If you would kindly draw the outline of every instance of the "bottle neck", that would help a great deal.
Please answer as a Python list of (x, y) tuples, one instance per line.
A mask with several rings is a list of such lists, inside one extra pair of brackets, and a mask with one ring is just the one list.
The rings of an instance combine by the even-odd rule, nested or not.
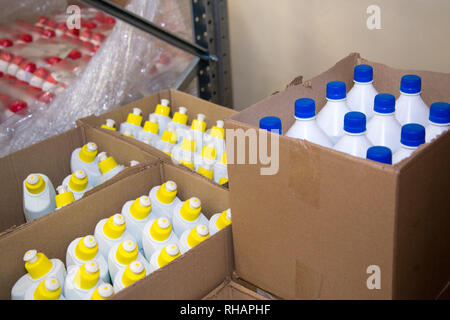
[(358, 133), (353, 133), (345, 131), (344, 132), (345, 134), (349, 136), (353, 136), (358, 137), (356, 136), (361, 136), (365, 135), (366, 131)]

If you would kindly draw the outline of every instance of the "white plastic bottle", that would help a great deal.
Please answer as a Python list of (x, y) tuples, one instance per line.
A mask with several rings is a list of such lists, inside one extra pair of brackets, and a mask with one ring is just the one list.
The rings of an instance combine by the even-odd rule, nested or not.
[(112, 178), (120, 172), (126, 168), (122, 165), (118, 165), (114, 158), (112, 156), (108, 156), (105, 152), (101, 152), (98, 156), (98, 161), (99, 159), (98, 166), (102, 175), (99, 178), (99, 184), (103, 183)]
[(134, 200), (127, 201), (122, 208), (122, 215), (125, 220), (127, 225), (127, 229), (133, 237), (137, 240), (138, 249), (142, 249), (142, 232), (144, 228), (147, 223), (153, 216), (151, 213), (152, 209), (151, 202), (148, 196), (144, 195)]
[(425, 143), (425, 129), (422, 125), (413, 123), (411, 124), (407, 124), (402, 126), (401, 137), (401, 148), (397, 152), (393, 154), (393, 158), (392, 160), (393, 164), (395, 164), (410, 156), (419, 146)]
[(180, 145), (175, 146), (172, 150), (172, 156), (175, 161), (193, 170), (194, 168), (194, 158), (196, 147), (196, 141), (190, 135), (190, 133), (186, 133)]
[(57, 193), (59, 193), (55, 196), (56, 208), (55, 210), (58, 210), (63, 207), (68, 205), (69, 204), (74, 202), (75, 200), (74, 194), (65, 187), (65, 186), (62, 185), (57, 187)]
[(56, 196), (55, 190), (51, 182), (47, 176), (42, 174), (31, 174), (23, 181), (23, 207), (25, 218), (27, 222), (31, 221), (49, 213), (56, 209), (55, 194)]
[(425, 127), (428, 124), (427, 121), (429, 117), (429, 108), (423, 100), (421, 96), (421, 78), (416, 75), (406, 75), (402, 77), (401, 82), (400, 95), (396, 102), (396, 118), (402, 126), (409, 123), (418, 123)]
[(145, 122), (143, 128), (139, 132), (137, 138), (139, 140), (153, 146), (159, 139), (159, 126), (156, 115), (154, 114), (150, 114), (149, 119), (149, 120)]
[(99, 266), (100, 272), (100, 278), (105, 282), (109, 282), (111, 281), (108, 269), (108, 265), (106, 260), (100, 252), (99, 249), (98, 243), (95, 237), (89, 234), (88, 236), (76, 238), (70, 243), (67, 249), (66, 256), (66, 264), (67, 268), (73, 265), (80, 266), (88, 262), (92, 261), (96, 261)]
[(127, 127), (127, 128), (124, 129), (122, 133), (122, 135), (130, 138), (134, 139), (133, 133), (132, 129)]
[(442, 102), (433, 103), (430, 107), (429, 125), (426, 128), (426, 141), (428, 144), (432, 140), (446, 131), (450, 129), (450, 104)]
[(145, 267), (140, 261), (134, 261), (128, 265), (125, 269), (118, 272), (114, 280), (114, 292), (117, 293), (136, 282), (144, 278), (148, 274), (149, 270), (145, 268)]
[(201, 212), (202, 208), (200, 199), (196, 197), (191, 197), (191, 198), (183, 202), (176, 205), (173, 212), (173, 217), (172, 219), (173, 223), (174, 231), (177, 237), (181, 237), (184, 231), (188, 230), (197, 225), (203, 224), (204, 225), (208, 225), (208, 220)]
[(104, 123), (103, 125), (102, 123), (101, 128), (112, 131), (116, 131), (115, 122), (113, 119), (106, 119), (105, 125)]
[(375, 97), (374, 104), (374, 115), (367, 125), (367, 137), (372, 144), (378, 146), (385, 146), (395, 153), (400, 147), (401, 126), (395, 117), (395, 97), (390, 94), (379, 94)]
[(181, 143), (185, 135), (189, 132), (189, 128), (187, 125), (188, 119), (187, 110), (185, 107), (181, 106), (178, 111), (174, 113), (171, 123), (173, 123), (176, 128), (177, 138), (177, 144)]
[(365, 135), (366, 131), (366, 118), (364, 114), (360, 112), (350, 112), (345, 115), (344, 122), (344, 131), (345, 135), (338, 141), (333, 149), (350, 154), (354, 156), (362, 158), (366, 158), (367, 151), (372, 145)]
[(344, 82), (338, 81), (328, 82), (326, 92), (327, 102), (318, 115), (316, 120), (318, 125), (328, 136), (331, 140), (335, 145), (344, 134), (343, 127), (344, 117), (350, 110), (346, 103), (346, 86)]
[(168, 217), (161, 217), (159, 218), (150, 220), (145, 226), (141, 236), (142, 240), (144, 253), (146, 258), (150, 259), (153, 253), (157, 251), (165, 246), (170, 243), (178, 243), (178, 239), (173, 230), (172, 225)]
[(183, 254), (203, 241), (209, 238), (210, 234), (207, 225), (199, 225), (187, 230), (181, 235), (179, 243), (180, 243), (180, 249), (182, 254)]
[(112, 285), (108, 283), (104, 283), (102, 284), (96, 288), (91, 296), (90, 300), (105, 300), (109, 299), (113, 297), (115, 293)]
[(171, 110), (169, 104), (169, 100), (165, 99), (161, 99), (161, 103), (156, 106), (155, 111), (153, 114), (156, 116), (158, 124), (159, 124), (159, 134), (162, 135), (163, 133), (167, 128), (168, 123), (171, 122), (170, 113)]
[(296, 120), (291, 128), (287, 131), (286, 136), (289, 137), (306, 140), (321, 145), (325, 147), (332, 148), (333, 144), (330, 139), (316, 123), (315, 100), (308, 98), (302, 98), (295, 101), (295, 118)]
[(227, 226), (231, 224), (231, 209), (228, 209), (224, 211), (223, 212), (214, 214), (211, 218), (209, 222), (209, 231), (211, 236), (213, 235)]
[(170, 150), (171, 153), (173, 148), (177, 143), (177, 139), (176, 127), (172, 124), (174, 123), (169, 123), (166, 130), (162, 133), (161, 139), (157, 141), (154, 145), (154, 147), (161, 151), (168, 150)]
[(74, 172), (82, 170), (87, 174), (90, 182), (93, 187), (97, 186), (100, 183), (99, 180), (101, 173), (98, 166), (98, 157), (97, 159), (98, 148), (96, 144), (92, 142), (89, 142), (81, 148), (77, 148), (72, 152), (71, 161), (71, 171)]
[(373, 115), (373, 104), (375, 96), (379, 93), (376, 90), (373, 85), (373, 70), (372, 66), (368, 65), (361, 64), (354, 68), (354, 85), (347, 95), (347, 104), (351, 111), (357, 111), (361, 112), (365, 114), (367, 121), (371, 119)]
[(196, 143), (196, 153), (201, 153), (203, 146), (203, 137), (206, 130), (206, 126), (207, 126), (205, 119), (206, 118), (204, 114), (197, 114), (197, 118), (193, 120), (189, 131)]
[(62, 293), (62, 288), (58, 278), (54, 277), (50, 277), (44, 280), (39, 283), (34, 284), (25, 292), (24, 300), (66, 300)]
[(211, 180), (215, 179), (214, 178), (214, 166), (216, 162), (216, 161), (205, 158), (199, 166), (197, 170), (198, 173), (203, 176)]
[(107, 259), (110, 250), (114, 245), (119, 243), (127, 239), (136, 240), (126, 229), (126, 224), (125, 220), (122, 215), (116, 214), (108, 218), (100, 220), (96, 225), (94, 235), (98, 242), (99, 249), (105, 259)]
[(226, 157), (226, 153), (225, 151), (222, 155), (221, 159), (214, 164), (214, 181), (219, 184), (224, 184), (224, 180), (228, 181), (227, 162)]
[(25, 269), (27, 270), (27, 274), (23, 275), (14, 285), (11, 291), (11, 300), (23, 300), (26, 292), (33, 284), (37, 284), (46, 279), (51, 277), (55, 277), (59, 280), (60, 284), (63, 284), (66, 276), (66, 270), (62, 261), (58, 259), (48, 259), (45, 254), (39, 253), (35, 250), (28, 250), (25, 254), (23, 259), (25, 263)]
[(131, 262), (136, 261), (141, 262), (144, 266), (148, 267), (148, 263), (143, 256), (139, 251), (137, 244), (134, 240), (126, 239), (120, 243), (115, 245), (110, 251), (108, 255), (108, 266), (111, 279), (115, 279), (116, 274), (121, 270), (124, 270)]
[(91, 261), (79, 266), (74, 265), (68, 268), (67, 276), (65, 280), (64, 291), (64, 295), (67, 300), (89, 300), (96, 288), (102, 284), (100, 277), (100, 270), (98, 265), (96, 261)]
[(170, 180), (159, 186), (153, 187), (150, 191), (149, 195), (152, 206), (152, 212), (155, 218), (165, 216), (172, 220), (174, 206), (175, 206), (182, 201), (177, 197), (177, 184), (173, 181)]
[(382, 146), (372, 146), (374, 147), (370, 147), (367, 151), (367, 156), (366, 156), (368, 160), (376, 161), (382, 163), (392, 165), (392, 152), (388, 147)]
[(62, 185), (66, 187), (67, 189), (73, 193), (75, 200), (77, 200), (83, 197), (84, 193), (92, 189), (92, 186), (84, 170), (78, 170), (72, 174), (67, 176), (63, 181)]
[(131, 135), (135, 138), (139, 137), (138, 136), (139, 131), (142, 129), (141, 126), (143, 118), (142, 115), (142, 110), (138, 108), (133, 108), (133, 109), (132, 113), (129, 113), (125, 122), (121, 123), (120, 128), (120, 133), (124, 134), (127, 128), (131, 133)]
[(196, 153), (194, 156), (194, 170), (198, 172), (198, 169), (203, 163), (206, 159), (213, 161), (216, 161), (217, 150), (216, 149), (214, 142), (211, 141), (203, 145), (202, 150), (200, 154)]
[(214, 126), (204, 134), (204, 144), (208, 144), (211, 142), (213, 143), (216, 150), (216, 159), (214, 160), (220, 160), (221, 157), (223, 152), (226, 152), (225, 141), (225, 136), (224, 123), (222, 120), (218, 120), (215, 126)]
[(177, 258), (181, 255), (181, 253), (179, 247), (177, 243), (170, 243), (157, 251), (151, 256), (150, 263), (150, 269), (149, 273), (156, 271), (158, 269), (163, 267)]

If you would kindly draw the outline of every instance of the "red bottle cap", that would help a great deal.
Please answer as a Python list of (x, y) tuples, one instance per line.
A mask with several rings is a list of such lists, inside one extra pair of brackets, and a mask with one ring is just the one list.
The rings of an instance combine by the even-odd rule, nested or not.
[(37, 22), (39, 24), (45, 25), (46, 24), (48, 20), (45, 16), (41, 16), (41, 18), (40, 16)]
[(90, 21), (86, 23), (85, 26), (87, 29), (94, 29), (98, 26), (97, 25), (95, 22), (91, 21)]
[(44, 103), (49, 104), (53, 99), (55, 95), (53, 93), (44, 91), (42, 92), (40, 92), (37, 96), (37, 100)]
[(49, 57), (44, 60), (49, 64), (53, 66), (54, 65), (60, 62), (62, 59), (58, 57), (54, 56), (50, 57)]
[(34, 76), (39, 77), (37, 78), (43, 79), (45, 80), (48, 76), (49, 72), (48, 70), (42, 67), (38, 68), (34, 73)]
[(91, 39), (92, 34), (91, 30), (87, 29), (85, 29), (81, 32), (80, 37), (80, 38), (84, 40), (85, 41), (89, 41), (87, 40)]
[(1, 79), (4, 75), (4, 73), (0, 71), (0, 77)]
[(105, 26), (106, 25), (115, 24), (116, 22), (115, 18), (110, 16), (107, 16), (104, 21)]
[(16, 56), (12, 61), (11, 63), (16, 65), (18, 66), (22, 64), (25, 60), (25, 58), (21, 56)]
[(71, 35), (75, 37), (78, 37), (80, 33), (80, 30), (78, 29), (68, 29), (67, 32), (67, 34)]
[(1, 40), (0, 38), (0, 46), (5, 48), (13, 46), (13, 41), (10, 39), (6, 38), (2, 38)]
[(0, 56), (0, 60), (7, 62), (11, 62), (13, 60), (14, 56), (14, 55), (9, 52), (5, 52), (7, 51), (3, 52)]
[(73, 60), (75, 60), (81, 58), (82, 56), (81, 52), (75, 49), (74, 49), (69, 53), (68, 57)]
[(34, 63), (30, 62), (24, 62), (26, 63), (22, 64), (21, 69), (25, 71), (30, 73), (34, 73), (36, 70), (36, 65)]
[(58, 81), (55, 80), (51, 74), (49, 74), (46, 79), (46, 82), (48, 82), (52, 84), (58, 84)]
[(45, 25), (50, 28), (55, 29), (58, 25), (58, 24), (55, 20), (49, 19), (48, 19)]
[(100, 12), (98, 13), (97, 13), (94, 19), (101, 23), (104, 23), (106, 16), (104, 13)]
[(22, 110), (27, 108), (27, 103), (25, 101), (21, 100), (14, 100), (9, 106), (9, 110), (14, 113), (16, 113)]
[(33, 41), (33, 37), (29, 34), (21, 34), (19, 37), (20, 40), (24, 42), (29, 43)]
[(56, 36), (56, 34), (54, 30), (49, 29), (45, 29), (43, 32), (43, 36), (47, 38), (52, 38)]

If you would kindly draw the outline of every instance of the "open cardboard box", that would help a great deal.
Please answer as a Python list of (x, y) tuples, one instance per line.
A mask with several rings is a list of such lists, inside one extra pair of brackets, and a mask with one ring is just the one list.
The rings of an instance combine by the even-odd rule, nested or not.
[[(141, 163), (152, 162), (154, 163), (160, 161), (155, 157), (137, 147), (123, 140), (118, 140), (103, 132), (86, 127), (78, 127), (11, 154), (0, 159), (0, 172), (3, 182), (0, 186), (0, 200), (1, 206), (0, 233), (25, 223), (25, 217), (23, 211), (23, 182), (30, 173), (41, 173), (48, 176), (55, 188), (62, 183), (63, 179), (71, 173), (70, 161), (73, 150), (91, 141), (98, 145), (99, 152), (106, 151), (108, 155), (112, 155), (118, 163), (128, 166), (131, 160), (135, 160)], [(109, 184), (113, 183), (129, 173), (130, 167), (121, 172), (117, 176), (87, 192), (86, 195), (96, 192)]]
[[(423, 145), (409, 158), (393, 166), (358, 158), (302, 140), (279, 136), (279, 172), (274, 175), (261, 175), (260, 168), (269, 166), (258, 160), (256, 164), (232, 164), (232, 154), (237, 154), (238, 142), (227, 140), (227, 150), (230, 185), (230, 200), (233, 213), (233, 238), (237, 273), (245, 280), (277, 296), (287, 299), (435, 299), (450, 279), (450, 202), (448, 198), (450, 187), (450, 131), (427, 144)], [(335, 80), (345, 81), (349, 90), (352, 85), (354, 65), (368, 63), (374, 67), (374, 86), (380, 92), (387, 92), (398, 96), (401, 76), (412, 72), (422, 77), (423, 91), (422, 96), (427, 104), (438, 101), (450, 101), (450, 74), (421, 71), (401, 70), (363, 59), (354, 52), (326, 72), (300, 85), (293, 85), (226, 120), (226, 129), (258, 129), (260, 118), (271, 115), (281, 118), (284, 132), (292, 125), (295, 99), (306, 97), (315, 99), (318, 112), (325, 103), (325, 90), (327, 82)], [(245, 147), (248, 162), (248, 143)], [(258, 141), (261, 135), (257, 130)]]
[(267, 298), (245, 287), (234, 281), (229, 278), (226, 278), (223, 283), (213, 290), (201, 300), (268, 300)]
[[(121, 211), (123, 204), (127, 201), (149, 193), (150, 189), (170, 179), (178, 184), (178, 196), (183, 200), (193, 196), (199, 197), (202, 201), (203, 213), (209, 218), (215, 213), (220, 212), (229, 207), (228, 191), (203, 179), (189, 171), (169, 164), (157, 163), (155, 164), (143, 164), (133, 168), (133, 172), (122, 179), (82, 198), (71, 206), (64, 207), (56, 213), (52, 213), (32, 222), (28, 223), (13, 231), (0, 236), (0, 251), (4, 257), (8, 257), (8, 262), (3, 265), (0, 275), (0, 299), (9, 299), (11, 289), (16, 280), (26, 272), (22, 258), (26, 251), (33, 248), (44, 253), (50, 258), (58, 258), (65, 262), (66, 248), (73, 239), (93, 233), (98, 221)], [(221, 283), (227, 277), (231, 276), (234, 267), (231, 228), (228, 226), (172, 262), (117, 294), (113, 299), (200, 299)]]

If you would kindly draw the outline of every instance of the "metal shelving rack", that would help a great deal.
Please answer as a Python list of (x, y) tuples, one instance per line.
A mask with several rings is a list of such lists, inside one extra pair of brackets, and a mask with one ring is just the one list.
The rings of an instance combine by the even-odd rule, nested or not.
[(199, 97), (227, 107), (232, 107), (232, 97), (228, 24), (227, 0), (191, 0), (191, 8), (193, 27), (194, 42), (190, 42), (119, 6), (107, 0), (82, 0), (82, 1), (148, 33), (195, 56), (173, 87), (180, 90), (186, 89), (191, 82), (197, 77), (198, 81), (198, 91)]

